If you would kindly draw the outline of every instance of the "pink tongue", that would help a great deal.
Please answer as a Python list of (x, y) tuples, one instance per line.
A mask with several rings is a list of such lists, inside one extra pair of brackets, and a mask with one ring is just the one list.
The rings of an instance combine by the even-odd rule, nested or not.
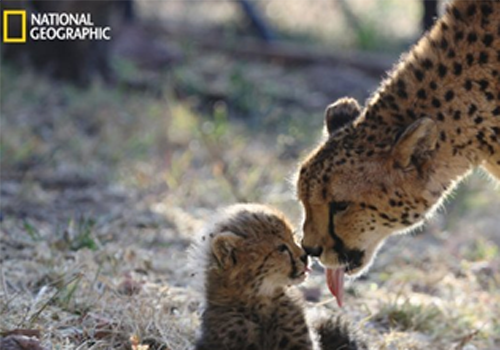
[(326, 268), (325, 273), (326, 275), (327, 285), (331, 293), (336, 297), (339, 307), (342, 307), (343, 303), (344, 285), (344, 269), (342, 268), (334, 269)]

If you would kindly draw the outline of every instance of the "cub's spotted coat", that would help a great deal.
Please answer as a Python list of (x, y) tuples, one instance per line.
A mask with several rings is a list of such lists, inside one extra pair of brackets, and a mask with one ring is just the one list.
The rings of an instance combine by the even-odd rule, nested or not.
[(193, 261), (202, 263), (201, 269), (204, 276), (205, 300), (206, 304), (202, 319), (202, 334), (196, 346), (197, 350), (219, 349), (230, 350), (308, 350), (320, 348), (333, 350), (342, 349), (349, 350), (368, 348), (357, 334), (351, 330), (347, 324), (338, 317), (320, 324), (317, 330), (318, 336), (307, 325), (299, 292), (292, 285), (302, 282), (306, 278), (307, 264), (307, 257), (302, 248), (295, 243), (290, 224), (280, 212), (261, 205), (238, 205), (231, 208), (215, 222), (195, 245), (191, 253)]
[(347, 273), (355, 274), (367, 267), (384, 239), (393, 233), (408, 230), (418, 225), (437, 208), (451, 189), (476, 167), (481, 167), (500, 180), (500, 1), (452, 1), (444, 15), (401, 61), (389, 77), (362, 109), (353, 99), (341, 99), (326, 110), (328, 138), (303, 161), (298, 180), (298, 194), (305, 210), (303, 247), (313, 255), (317, 255), (326, 266), (332, 269), (344, 269)]

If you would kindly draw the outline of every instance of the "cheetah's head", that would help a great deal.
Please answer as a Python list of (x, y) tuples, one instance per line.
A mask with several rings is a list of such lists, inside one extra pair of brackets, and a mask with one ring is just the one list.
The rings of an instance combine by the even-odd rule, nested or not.
[(298, 195), (305, 211), (303, 247), (310, 255), (318, 256), (322, 264), (327, 267), (327, 277), (330, 289), (342, 283), (343, 274), (357, 275), (368, 267), (384, 239), (394, 232), (411, 228), (421, 223), (426, 211), (435, 204), (430, 199), (428, 181), (432, 171), (429, 160), (434, 150), (436, 142), (436, 126), (431, 119), (423, 118), (391, 135), (381, 132), (376, 126), (363, 124), (364, 115), (356, 101), (346, 97), (327, 107), (325, 121), (328, 136), (325, 142), (312, 152), (302, 164), (298, 179)]
[(276, 210), (262, 205), (250, 204), (232, 206), (222, 220), (217, 223), (212, 231), (211, 247), (212, 257), (218, 272), (219, 280), (229, 286), (238, 287), (242, 289), (253, 288), (253, 294), (271, 294), (277, 289), (302, 282), (307, 277), (307, 256), (302, 248), (295, 242), (292, 228), (283, 214)]

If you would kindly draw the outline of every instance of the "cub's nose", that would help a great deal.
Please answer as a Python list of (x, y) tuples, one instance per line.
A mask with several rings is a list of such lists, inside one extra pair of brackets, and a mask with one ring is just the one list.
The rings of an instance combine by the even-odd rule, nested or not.
[(317, 247), (310, 247), (303, 245), (302, 246), (307, 255), (314, 257), (316, 257), (320, 256), (323, 250), (323, 248), (319, 246)]

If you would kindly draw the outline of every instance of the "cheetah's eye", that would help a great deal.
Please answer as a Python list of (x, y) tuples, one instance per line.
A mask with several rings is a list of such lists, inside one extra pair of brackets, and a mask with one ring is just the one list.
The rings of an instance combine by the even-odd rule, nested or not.
[(334, 201), (330, 203), (330, 205), (331, 209), (335, 212), (339, 212), (344, 211), (348, 208), (349, 204), (349, 202), (341, 201), (343, 202), (336, 202)]
[(284, 252), (288, 250), (288, 247), (284, 244), (282, 244), (278, 246), (278, 251), (280, 252)]

